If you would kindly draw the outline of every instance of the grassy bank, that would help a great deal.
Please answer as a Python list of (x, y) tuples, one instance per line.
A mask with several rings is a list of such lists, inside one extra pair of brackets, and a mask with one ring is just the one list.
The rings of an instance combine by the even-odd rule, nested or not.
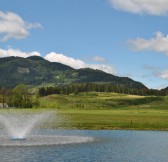
[(168, 130), (168, 97), (152, 97), (134, 96), (121, 94), (109, 93), (93, 93), (83, 93), (76, 95), (53, 95), (40, 98), (40, 108), (51, 109), (58, 112), (62, 117), (62, 121), (58, 124), (54, 123), (50, 126), (54, 128), (58, 127), (64, 127), (72, 129), (125, 129), (148, 130)]
[(48, 123), (44, 124), (44, 127), (51, 128), (59, 128), (61, 127), (69, 129), (124, 129), (147, 130), (168, 130), (168, 97), (152, 97), (136, 96), (120, 94), (110, 93), (95, 93), (92, 92), (88, 93), (83, 93), (76, 95), (52, 95), (40, 98), (40, 104), (38, 108), (26, 109), (18, 109), (13, 111), (30, 113), (34, 114), (42, 111), (43, 113), (50, 111), (52, 114), (52, 120), (49, 119)]
[(88, 110), (76, 110), (70, 109), (72, 110), (62, 110), (58, 112), (64, 116), (64, 117), (67, 116), (68, 120), (62, 123), (65, 126), (70, 126), (71, 128), (86, 129), (127, 129), (148, 130), (168, 130), (168, 111), (166, 110), (149, 110), (151, 109), (143, 110)]

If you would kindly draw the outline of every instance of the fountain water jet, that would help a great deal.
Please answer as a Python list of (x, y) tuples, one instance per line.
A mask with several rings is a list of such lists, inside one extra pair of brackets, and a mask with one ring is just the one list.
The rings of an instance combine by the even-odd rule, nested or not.
[(4, 113), (0, 115), (0, 123), (2, 123), (7, 134), (11, 139), (16, 140), (14, 139), (19, 140), (19, 139), (21, 140), (26, 139), (26, 138), (36, 126), (45, 121), (51, 117), (51, 112), (42, 112), (35, 114), (31, 114), (19, 112), (7, 112), (9, 113)]
[[(12, 110), (8, 110), (4, 112), (1, 112), (0, 117), (0, 122), (3, 126), (2, 136), (0, 136), (0, 146), (32, 146), (51, 145), (79, 143), (83, 143), (91, 141), (93, 141), (93, 137), (88, 137), (72, 135), (71, 136), (47, 134), (43, 135), (35, 135), (31, 134), (35, 128), (39, 128), (41, 127), (43, 128), (45, 124), (52, 121), (52, 119), (53, 119), (59, 122), (60, 119), (56, 113), (52, 111), (46, 111), (34, 113), (27, 112), (25, 111)], [(46, 133), (48, 129), (39, 129)], [(57, 117), (59, 119), (54, 119)], [(54, 124), (58, 124), (56, 123), (54, 122)]]

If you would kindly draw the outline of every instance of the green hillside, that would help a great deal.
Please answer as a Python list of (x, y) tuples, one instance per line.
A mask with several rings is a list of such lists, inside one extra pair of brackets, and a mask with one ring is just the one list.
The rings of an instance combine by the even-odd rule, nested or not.
[(1, 73), (0, 82), (0, 86), (3, 87), (13, 87), (19, 84), (23, 83), (28, 85), (32, 85), (53, 84), (53, 85), (60, 84), (65, 84), (81, 82), (96, 82), (100, 83), (105, 82), (111, 83), (115, 85), (123, 85), (132, 88), (142, 89), (147, 88), (141, 83), (133, 80), (127, 77), (121, 77), (106, 73), (102, 71), (98, 70), (88, 69), (89, 68), (83, 69), (79, 69), (77, 70), (70, 67), (69, 66), (54, 62), (50, 62), (41, 57), (37, 56), (32, 56), (27, 58), (15, 57), (0, 58), (0, 75)]

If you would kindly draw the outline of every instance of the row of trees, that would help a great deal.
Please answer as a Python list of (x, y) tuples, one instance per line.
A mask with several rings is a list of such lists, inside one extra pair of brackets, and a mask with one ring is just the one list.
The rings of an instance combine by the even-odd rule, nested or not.
[(0, 89), (0, 101), (3, 105), (4, 108), (5, 104), (8, 104), (9, 107), (24, 108), (32, 108), (34, 106), (38, 106), (39, 102), (37, 97), (35, 97), (33, 98), (31, 94), (30, 94), (26, 85), (22, 84), (18, 85), (13, 89), (9, 89), (3, 88)]
[[(43, 87), (39, 88), (39, 96), (46, 96), (52, 94), (65, 94), (67, 95), (72, 93), (77, 94), (81, 92), (88, 92), (92, 91), (97, 92), (110, 92), (121, 93), (137, 95), (149, 96), (153, 95), (158, 96), (164, 96), (168, 94), (168, 90), (163, 90), (143, 89), (134, 89), (126, 87), (119, 85), (118, 86), (108, 83), (104, 84), (92, 83), (77, 83), (75, 84), (70, 84), (62, 86), (57, 86)], [(0, 104), (1, 102), (4, 108), (7, 103), (9, 107), (24, 108), (30, 108), (34, 106), (36, 107), (39, 105), (39, 101), (37, 96), (31, 94), (29, 91), (27, 86), (23, 84), (19, 84), (21, 85), (18, 85), (13, 89), (0, 88)]]
[(73, 93), (77, 94), (81, 92), (87, 92), (91, 91), (100, 92), (109, 92), (121, 93), (137, 95), (149, 96), (147, 95), (163, 96), (167, 95), (167, 91), (162, 90), (158, 90), (148, 89), (147, 88), (143, 89), (134, 89), (119, 85), (115, 85), (108, 83), (103, 84), (93, 83), (78, 83), (74, 84), (70, 84), (62, 86), (57, 86), (43, 87), (39, 88), (39, 95), (42, 96), (46, 96), (52, 94), (68, 94), (66, 95)]

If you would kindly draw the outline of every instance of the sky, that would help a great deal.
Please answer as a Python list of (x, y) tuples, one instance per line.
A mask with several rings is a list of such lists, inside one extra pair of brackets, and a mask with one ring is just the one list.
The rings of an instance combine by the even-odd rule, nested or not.
[(0, 57), (16, 56), (25, 57), (36, 55), (43, 57), (52, 62), (59, 62), (70, 66), (76, 69), (83, 68), (88, 68), (99, 69), (112, 74), (119, 76), (129, 77), (137, 81), (141, 82), (149, 88), (160, 89), (168, 86), (168, 0), (81, 0), (4, 0), (0, 0)]

